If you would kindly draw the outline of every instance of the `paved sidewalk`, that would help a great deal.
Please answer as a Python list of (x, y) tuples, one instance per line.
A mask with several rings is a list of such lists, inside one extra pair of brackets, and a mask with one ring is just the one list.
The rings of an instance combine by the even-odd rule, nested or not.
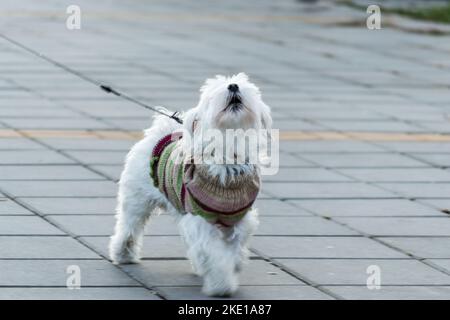
[[(450, 37), (397, 30), (394, 25), (375, 31), (365, 29), (365, 12), (327, 2), (310, 5), (294, 0), (225, 1), (90, 1), (4, 0), (0, 6), (0, 32), (88, 75), (111, 84), (149, 103), (183, 110), (196, 105), (199, 87), (208, 76), (246, 71), (261, 88), (266, 101), (273, 108), (274, 126), (282, 131), (280, 174), (266, 178), (259, 201), (262, 223), (252, 242), (252, 257), (241, 278), (242, 285), (235, 298), (252, 299), (450, 299), (450, 90)], [(139, 265), (116, 267), (108, 261), (105, 250), (113, 227), (116, 184), (126, 152), (137, 139), (137, 132), (149, 126), (150, 112), (120, 100), (36, 58), (0, 39), (0, 299), (14, 298), (165, 299), (203, 299), (198, 278), (191, 274), (175, 225), (167, 214), (155, 218), (146, 230), (143, 262)], [(82, 30), (66, 30), (66, 6), (77, 3), (82, 9)], [(68, 266), (80, 267), (82, 290), (67, 290)], [(366, 285), (370, 265), (381, 271), (381, 290), (369, 290)]]

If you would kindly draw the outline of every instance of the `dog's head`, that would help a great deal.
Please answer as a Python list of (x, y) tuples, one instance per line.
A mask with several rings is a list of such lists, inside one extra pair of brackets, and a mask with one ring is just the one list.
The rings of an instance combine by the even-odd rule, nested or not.
[(270, 130), (272, 123), (270, 112), (270, 108), (263, 102), (260, 91), (257, 86), (250, 82), (247, 75), (242, 73), (229, 77), (219, 76), (207, 80), (200, 90), (201, 94), (198, 105), (194, 108), (187, 112), (184, 122), (186, 130), (193, 132), (198, 126), (202, 129), (217, 129), (221, 130), (232, 129), (266, 129)]

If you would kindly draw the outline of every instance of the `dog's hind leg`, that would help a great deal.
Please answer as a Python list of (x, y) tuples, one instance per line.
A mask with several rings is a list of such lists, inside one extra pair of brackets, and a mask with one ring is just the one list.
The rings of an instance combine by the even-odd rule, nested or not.
[(111, 238), (109, 247), (110, 257), (113, 262), (117, 264), (135, 263), (139, 262), (140, 256), (140, 252), (142, 245), (145, 224), (152, 211), (156, 208), (156, 204), (143, 195), (136, 194), (130, 190), (125, 190), (127, 186), (120, 186), (118, 201), (116, 220), (115, 230), (114, 234)]

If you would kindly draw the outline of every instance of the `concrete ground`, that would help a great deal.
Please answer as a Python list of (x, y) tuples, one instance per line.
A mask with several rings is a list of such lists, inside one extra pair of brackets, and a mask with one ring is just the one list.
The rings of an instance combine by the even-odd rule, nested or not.
[[(266, 177), (258, 203), (262, 223), (252, 242), (252, 257), (241, 278), (242, 285), (235, 298), (250, 299), (450, 299), (450, 108), (450, 43), (448, 34), (427, 34), (436, 26), (393, 18), (379, 31), (365, 28), (366, 13), (327, 2), (308, 4), (292, 0), (227, 1), (135, 0), (100, 1), (3, 0), (0, 5), (0, 31), (4, 34), (82, 72), (150, 103), (181, 110), (195, 106), (199, 87), (208, 76), (246, 71), (261, 88), (266, 101), (273, 109), (274, 127), (281, 129), (281, 163), (278, 175)], [(177, 231), (169, 215), (157, 216), (147, 228), (143, 262), (139, 265), (115, 267), (107, 260), (106, 246), (113, 227), (116, 186), (126, 152), (150, 122), (151, 112), (112, 96), (0, 39), (0, 299), (56, 298), (66, 299), (202, 299), (199, 279), (192, 275)], [(66, 6), (76, 3), (82, 9), (81, 30), (66, 29)], [(81, 271), (81, 289), (70, 290), (65, 286), (73, 267)], [(365, 284), (373, 278), (372, 270), (379, 271), (381, 289), (369, 290)]]

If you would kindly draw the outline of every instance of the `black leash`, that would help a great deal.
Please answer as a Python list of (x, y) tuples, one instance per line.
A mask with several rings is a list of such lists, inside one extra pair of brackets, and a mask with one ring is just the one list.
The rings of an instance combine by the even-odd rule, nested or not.
[(177, 116), (178, 112), (176, 111), (171, 115), (161, 111), (142, 102), (126, 94), (115, 89), (110, 86), (104, 84), (85, 75), (80, 72), (75, 70), (40, 53), (0, 33), (0, 37), (14, 45), (51, 64), (63, 70), (76, 76), (81, 79), (97, 86), (101, 89), (107, 93), (110, 93), (116, 96), (150, 110), (158, 113), (168, 117), (176, 121), (181, 124), (183, 123), (181, 119)]

